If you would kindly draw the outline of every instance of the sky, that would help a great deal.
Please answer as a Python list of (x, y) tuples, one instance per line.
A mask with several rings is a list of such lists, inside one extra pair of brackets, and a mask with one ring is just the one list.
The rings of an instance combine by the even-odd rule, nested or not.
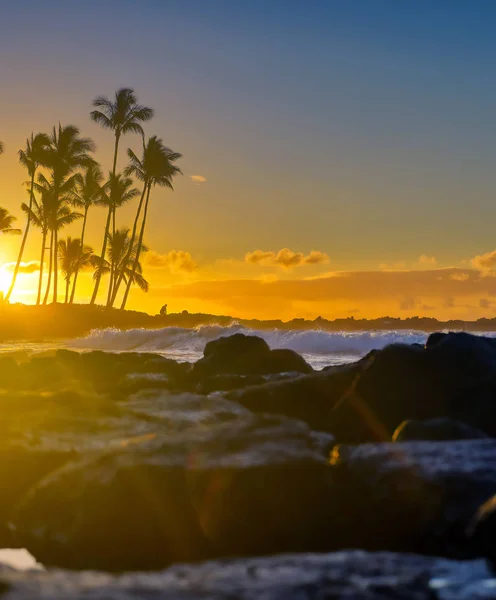
[[(145, 241), (152, 251), (143, 260), (150, 293), (133, 290), (128, 307), (154, 313), (166, 302), (170, 311), (206, 312), (256, 318), (424, 316), (471, 319), (496, 316), (496, 225), (496, 71), (495, 3), (490, 0), (418, 0), (407, 2), (392, 0), (251, 0), (247, 2), (227, 0), (87, 0), (83, 2), (17, 0), (1, 8), (0, 30), (1, 136), (6, 152), (0, 159), (0, 204), (17, 216), (23, 227), (20, 203), (26, 200), (25, 173), (16, 156), (32, 131), (48, 131), (55, 123), (74, 124), (98, 143), (96, 157), (107, 172), (111, 166), (113, 136), (90, 121), (91, 100), (98, 95), (112, 95), (118, 87), (134, 87), (141, 102), (155, 109), (155, 118), (146, 125), (146, 135), (158, 134), (169, 147), (183, 154), (174, 191), (154, 190)], [(20, 239), (6, 236), (0, 239), (0, 287), (6, 288)], [(34, 302), (38, 273), (23, 273), (12, 301)], [(90, 214), (88, 243), (100, 249), (105, 213), (96, 207)], [(25, 263), (39, 260), (41, 238), (36, 230), (29, 237)], [(140, 140), (132, 135), (124, 137), (118, 167), (125, 168), (127, 146), (139, 151)], [(91, 273), (83, 274), (77, 300), (86, 302), (91, 294)], [(118, 213), (119, 225), (131, 224), (135, 204)], [(67, 229), (68, 235), (79, 236), (80, 223)]]

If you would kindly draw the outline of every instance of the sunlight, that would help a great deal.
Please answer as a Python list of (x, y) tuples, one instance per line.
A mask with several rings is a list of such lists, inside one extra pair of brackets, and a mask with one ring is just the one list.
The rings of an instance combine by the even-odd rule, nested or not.
[(6, 293), (8, 289), (11, 282), (12, 277), (12, 273), (6, 270), (4, 266), (3, 265), (0, 269), (0, 291), (4, 294)]

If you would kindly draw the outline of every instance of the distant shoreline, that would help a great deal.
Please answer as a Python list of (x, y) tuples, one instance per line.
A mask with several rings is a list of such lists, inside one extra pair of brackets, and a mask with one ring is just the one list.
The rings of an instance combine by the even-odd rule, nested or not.
[(51, 304), (44, 306), (13, 304), (0, 306), (0, 341), (21, 340), (31, 341), (65, 339), (83, 336), (95, 329), (115, 328), (125, 330), (137, 328), (156, 329), (167, 327), (193, 328), (204, 325), (213, 325), (224, 326), (237, 325), (251, 329), (268, 330), (272, 329), (289, 330), (316, 330), (334, 331), (413, 330), (427, 332), (442, 330), (461, 330), (479, 332), (496, 331), (496, 319), (480, 319), (476, 321), (465, 321), (459, 320), (441, 321), (431, 318), (416, 317), (404, 319), (386, 317), (378, 319), (356, 319), (352, 318), (331, 320), (319, 318), (314, 320), (294, 319), (290, 321), (274, 320), (243, 319), (230, 316), (186, 313), (175, 313), (164, 316), (129, 310), (122, 311), (117, 309), (107, 310), (103, 306)]

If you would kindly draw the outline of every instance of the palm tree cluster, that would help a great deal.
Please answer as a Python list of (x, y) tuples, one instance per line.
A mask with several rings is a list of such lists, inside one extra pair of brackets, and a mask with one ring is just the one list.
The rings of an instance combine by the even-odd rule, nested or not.
[[(79, 272), (93, 269), (94, 285), (90, 303), (96, 304), (103, 277), (108, 278), (105, 305), (111, 309), (121, 297), (120, 309), (124, 309), (133, 285), (146, 292), (148, 288), (140, 261), (147, 248), (144, 241), (150, 198), (156, 185), (173, 189), (173, 178), (182, 172), (175, 164), (182, 155), (167, 148), (158, 136), (146, 139), (142, 125), (153, 117), (153, 109), (138, 104), (135, 92), (127, 87), (116, 91), (114, 99), (101, 96), (94, 99), (91, 120), (114, 133), (114, 149), (112, 167), (106, 178), (94, 155), (96, 148), (93, 140), (82, 136), (79, 129), (73, 125), (55, 126), (49, 134), (43, 133), (31, 134), (24, 149), (19, 151), (19, 160), (28, 173), (27, 190), (29, 200), (21, 205), (26, 221), (10, 287), (6, 295), (8, 301), (15, 288), (31, 226), (40, 230), (40, 268), (36, 303), (58, 302), (59, 293), (59, 269), (65, 281), (65, 303), (73, 303), (75, 299)], [(107, 213), (100, 254), (96, 254), (85, 242), (89, 211), (95, 207), (103, 207)], [(128, 133), (139, 134), (143, 148), (138, 155), (131, 148), (127, 150), (128, 164), (122, 172), (117, 171), (120, 139)], [(117, 216), (120, 208), (138, 198), (132, 228), (117, 228)], [(21, 230), (11, 227), (16, 218), (0, 207), (0, 232), (21, 234)], [(82, 223), (80, 236), (60, 239), (62, 229), (78, 220)], [(0, 155), (5, 149), (0, 141)]]

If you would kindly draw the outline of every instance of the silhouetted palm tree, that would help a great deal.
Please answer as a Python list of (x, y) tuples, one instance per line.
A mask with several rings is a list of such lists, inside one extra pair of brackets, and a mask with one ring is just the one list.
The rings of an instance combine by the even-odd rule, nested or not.
[[(128, 151), (131, 162), (130, 167), (125, 171), (129, 174), (133, 173), (140, 177), (146, 174), (146, 199), (144, 204), (142, 221), (141, 225), (139, 238), (136, 246), (136, 254), (133, 265), (132, 274), (136, 273), (142, 249), (151, 189), (157, 185), (173, 189), (172, 181), (175, 176), (182, 173), (179, 167), (175, 166), (173, 163), (181, 158), (182, 154), (174, 152), (170, 149), (164, 146), (162, 140), (156, 136), (152, 136), (148, 141), (144, 149), (143, 156), (143, 160), (139, 161), (132, 151)], [(125, 308), (133, 277), (129, 276), (122, 302), (121, 309)], [(131, 243), (131, 247), (134, 248), (135, 242), (132, 236)]]
[(2, 141), (0, 141), (0, 155), (4, 153), (4, 145)]
[[(72, 194), (79, 179), (75, 172), (79, 169), (95, 164), (94, 160), (89, 154), (95, 150), (95, 146), (92, 140), (88, 138), (80, 137), (79, 129), (72, 125), (62, 127), (59, 123), (58, 128), (54, 127), (50, 139), (51, 146), (50, 150), (49, 165), (51, 172), (51, 183), (52, 189), (53, 215), (57, 213), (62, 204), (59, 197), (63, 187), (65, 194)], [(58, 271), (57, 256), (58, 229), (50, 227), (53, 238), (51, 257), (53, 261), (54, 288), (53, 295), (53, 303), (57, 302), (57, 279)]]
[[(149, 285), (143, 276), (141, 263), (139, 261), (135, 271), (133, 274), (133, 267), (137, 249), (136, 245), (129, 253), (131, 241), (128, 228), (117, 229), (114, 235), (109, 236), (109, 241), (107, 249), (107, 259), (102, 261), (100, 257), (96, 260), (98, 265), (97, 269), (104, 275), (110, 272), (112, 262), (115, 266), (115, 271), (117, 275), (122, 273), (126, 286), (128, 282), (137, 285), (143, 292), (148, 292)], [(143, 246), (142, 252), (148, 251), (147, 247)]]
[(69, 298), (69, 291), (71, 278), (77, 271), (88, 267), (92, 265), (94, 257), (93, 249), (87, 245), (82, 245), (80, 238), (72, 238), (68, 235), (67, 239), (58, 240), (58, 255), (61, 262), (61, 270), (64, 275), (66, 283), (65, 302), (67, 305)]
[(47, 226), (50, 233), (50, 238), (49, 273), (46, 291), (43, 303), (47, 303), (50, 288), (52, 279), (52, 270), (54, 278), (54, 288), (57, 273), (58, 261), (57, 262), (58, 233), (64, 227), (83, 217), (82, 214), (72, 210), (70, 202), (73, 200), (73, 192), (76, 186), (81, 182), (82, 178), (79, 173), (75, 173), (66, 178), (62, 181), (57, 183), (53, 178), (47, 179), (45, 175), (40, 172), (35, 188), (41, 195), (44, 215), (47, 221)]
[[(83, 210), (83, 221), (79, 248), (81, 251), (84, 247), (84, 242), (88, 212), (90, 207), (100, 202), (102, 198), (103, 191), (102, 187), (103, 175), (99, 166), (95, 164), (88, 167), (83, 175), (72, 196), (71, 202), (74, 206)], [(74, 273), (74, 277), (70, 299), (71, 305), (74, 300), (76, 289), (79, 270), (78, 267)]]
[[(111, 173), (115, 177), (119, 144), (121, 136), (130, 133), (137, 133), (143, 136), (144, 132), (141, 124), (153, 118), (153, 109), (138, 104), (135, 92), (129, 88), (122, 88), (115, 92), (114, 101), (102, 95), (98, 97), (92, 102), (95, 109), (90, 114), (92, 119), (103, 127), (113, 131), (115, 136), (113, 164)], [(101, 255), (102, 261), (105, 257), (107, 242), (110, 229), (110, 219), (108, 219), (105, 230)], [(91, 301), (92, 305), (95, 301), (97, 296), (102, 274), (98, 274), (95, 280), (95, 285)]]
[[(30, 177), (29, 199), (29, 205), (31, 208), (34, 198), (34, 189), (35, 177), (38, 167), (47, 165), (50, 142), (48, 135), (43, 133), (39, 133), (35, 135), (32, 133), (30, 138), (26, 140), (26, 146), (24, 150), (20, 149), (18, 153), (20, 163), (26, 168)], [(8, 301), (14, 289), (20, 267), (31, 223), (30, 210), (27, 213), (27, 220), (12, 278), (11, 284), (5, 298)]]
[[(109, 240), (111, 235), (115, 235), (116, 227), (115, 220), (116, 210), (129, 202), (136, 197), (140, 193), (137, 189), (132, 187), (133, 183), (132, 179), (121, 174), (114, 175), (110, 174), (108, 180), (102, 189), (102, 194), (100, 199), (97, 203), (108, 208), (107, 224), (112, 220), (112, 234), (108, 233)], [(110, 268), (110, 277), (108, 297), (108, 302), (110, 300), (114, 285), (114, 276), (115, 266), (111, 261)]]
[(20, 235), (22, 230), (16, 228), (12, 228), (12, 224), (18, 219), (9, 213), (7, 209), (0, 207), (0, 233), (5, 235), (6, 234), (13, 234)]
[(34, 226), (38, 227), (41, 231), (42, 235), (42, 239), (40, 263), (40, 267), (38, 287), (36, 304), (39, 305), (41, 300), (42, 281), (44, 266), (44, 258), (46, 247), (47, 236), (49, 231), (48, 222), (48, 218), (45, 209), (45, 205), (42, 201), (38, 202), (34, 197), (30, 205), (23, 203), (20, 208), (27, 214)]

